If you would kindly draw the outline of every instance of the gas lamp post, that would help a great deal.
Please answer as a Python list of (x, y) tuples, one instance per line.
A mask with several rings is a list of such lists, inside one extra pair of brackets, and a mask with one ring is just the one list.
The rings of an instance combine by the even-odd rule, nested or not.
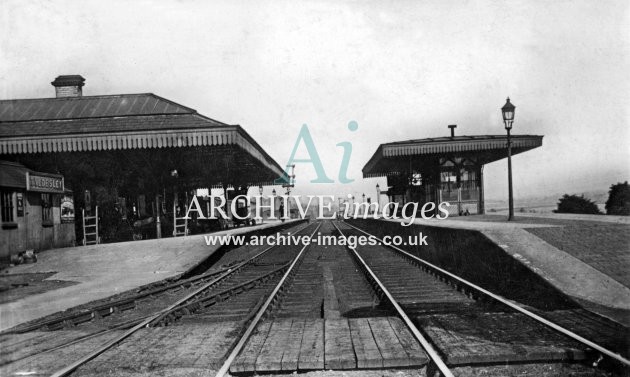
[(509, 202), (509, 208), (508, 221), (514, 221), (513, 191), (512, 186), (512, 174), (511, 151), (511, 131), (514, 119), (515, 111), (515, 107), (510, 101), (508, 96), (506, 103), (501, 109), (505, 128), (507, 132), (507, 142), (508, 164), (508, 180)]

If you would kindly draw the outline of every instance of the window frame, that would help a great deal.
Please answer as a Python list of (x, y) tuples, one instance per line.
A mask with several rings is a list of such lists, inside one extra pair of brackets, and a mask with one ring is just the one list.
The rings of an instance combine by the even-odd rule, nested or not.
[(40, 202), (41, 208), (41, 214), (42, 226), (49, 227), (54, 225), (53, 216), (53, 202), (54, 198), (52, 193), (41, 193), (40, 199), (41, 203)]
[(3, 229), (8, 229), (17, 227), (17, 223), (15, 221), (16, 214), (15, 191), (6, 189), (0, 189), (0, 220)]

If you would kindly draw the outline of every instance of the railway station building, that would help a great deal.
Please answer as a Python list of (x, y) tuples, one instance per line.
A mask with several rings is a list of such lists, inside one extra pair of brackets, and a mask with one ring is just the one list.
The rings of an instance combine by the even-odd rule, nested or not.
[(71, 246), (75, 243), (74, 210), (72, 192), (65, 187), (63, 175), (33, 171), (18, 163), (0, 160), (0, 262), (9, 263), (12, 255), (17, 257), (19, 253), (28, 250), (40, 250), (55, 247)]
[[(484, 214), (484, 182), (483, 171), (484, 165), (507, 157), (507, 135), (455, 136), (455, 128), (451, 127), (451, 136), (410, 140), (381, 144), (362, 170), (364, 178), (387, 177), (387, 187), (376, 194), (382, 204), (381, 196), (386, 196), (390, 203), (399, 203), (399, 208), (409, 202), (418, 202), (421, 209), (424, 203), (431, 202), (438, 203), (449, 202), (449, 216), (476, 214)], [(543, 136), (533, 135), (511, 135), (512, 156), (541, 146)]]
[(26, 169), (63, 176), (66, 188), (72, 190), (78, 219), (74, 222), (77, 242), (83, 239), (81, 217), (83, 212), (93, 215), (98, 205), (102, 242), (129, 239), (142, 227), (145, 238), (172, 235), (176, 225), (178, 213), (185, 213), (186, 201), (198, 189), (222, 189), (226, 196), (245, 193), (250, 186), (273, 185), (276, 179), (287, 176), (285, 172), (251, 136), (239, 125), (226, 124), (203, 115), (192, 109), (151, 93), (83, 96), (85, 79), (78, 75), (58, 76), (52, 83), (56, 96), (51, 98), (0, 100), (0, 159), (19, 165)]

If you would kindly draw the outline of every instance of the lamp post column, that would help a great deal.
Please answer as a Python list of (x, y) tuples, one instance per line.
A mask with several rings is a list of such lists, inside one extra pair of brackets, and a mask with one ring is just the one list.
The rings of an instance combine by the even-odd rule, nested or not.
[(512, 173), (511, 150), (511, 135), (509, 127), (507, 130), (507, 137), (508, 159), (508, 180), (509, 210), (508, 221), (513, 221), (514, 219), (513, 191), (512, 178)]
[(160, 215), (161, 216), (160, 210), (161, 208), (160, 197), (159, 193), (155, 195), (156, 215), (156, 238), (160, 239), (161, 237), (162, 239), (161, 225)]
[(513, 197), (512, 182), (512, 169), (511, 156), (512, 152), (511, 147), (511, 130), (513, 125), (515, 112), (515, 107), (510, 101), (509, 97), (508, 97), (505, 105), (501, 109), (505, 128), (507, 132), (508, 174), (508, 194), (509, 208), (508, 221), (513, 221), (514, 219)]

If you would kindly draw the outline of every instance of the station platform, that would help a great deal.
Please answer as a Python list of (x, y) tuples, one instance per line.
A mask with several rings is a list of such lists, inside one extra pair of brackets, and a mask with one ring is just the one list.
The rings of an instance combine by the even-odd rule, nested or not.
[(626, 326), (630, 326), (630, 218), (622, 216), (519, 213), (515, 214), (515, 221), (507, 222), (507, 213), (453, 217), (446, 220), (425, 219), (416, 219), (415, 224), (444, 228), (475, 230), (479, 232), (552, 285), (572, 298), (585, 308), (610, 318)]
[[(7, 329), (26, 322), (96, 300), (101, 299), (148, 284), (169, 278), (175, 278), (192, 269), (211, 255), (218, 249), (219, 245), (208, 246), (204, 238), (207, 234), (182, 237), (135, 241), (54, 249), (43, 251), (38, 254), (38, 262), (10, 267), (0, 272), (2, 280), (9, 281), (13, 278), (28, 276), (43, 276), (40, 286), (44, 285), (44, 289), (27, 293), (8, 299), (9, 291), (0, 292), (0, 331)], [(295, 220), (283, 222), (277, 221), (212, 233), (211, 235), (241, 234), (263, 229), (289, 224)]]

